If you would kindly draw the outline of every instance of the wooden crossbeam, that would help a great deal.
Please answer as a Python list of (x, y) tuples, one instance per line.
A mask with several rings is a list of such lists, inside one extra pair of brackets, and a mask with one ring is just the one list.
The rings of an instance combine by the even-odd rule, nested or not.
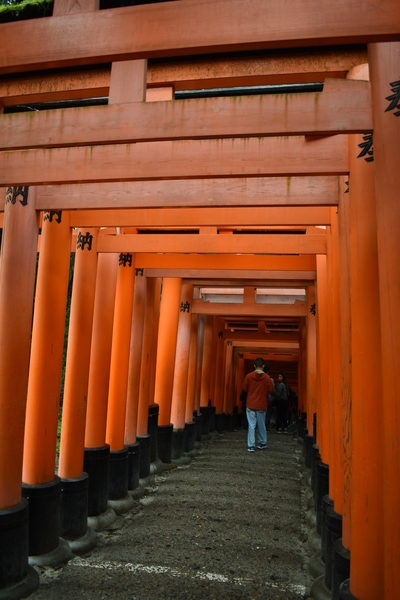
[(317, 174), (323, 175), (346, 174), (348, 169), (347, 139), (343, 136), (324, 137), (307, 141), (302, 137), (284, 137), (234, 138), (211, 140), (184, 140), (149, 142), (81, 147), (7, 151), (0, 153), (0, 185), (45, 184), (74, 182), (115, 181), (242, 176)]
[(0, 56), (0, 69), (1, 73), (93, 63), (103, 63), (115, 60), (198, 54), (270, 48), (376, 42), (400, 39), (399, 28), (400, 18), (398, 0), (370, 3), (365, 10), (359, 0), (338, 0), (334, 3), (320, 0), (302, 1), (295, 3), (276, 0), (220, 0), (217, 11), (213, 0), (187, 0), (183, 2), (172, 2), (127, 8), (115, 11), (110, 10), (79, 14), (5, 24), (1, 25), (3, 50)]
[[(239, 206), (330, 206), (338, 204), (339, 190), (339, 178), (334, 176), (298, 177), (291, 177), (237, 178), (180, 180), (148, 181), (76, 184), (70, 184), (54, 186), (43, 186), (36, 188), (36, 207), (41, 210), (78, 209), (112, 209), (138, 207)], [(1, 198), (5, 198), (5, 190), (3, 189)]]
[(325, 234), (317, 235), (296, 235), (289, 234), (275, 235), (226, 235), (216, 234), (194, 235), (189, 234), (171, 235), (154, 234), (142, 235), (133, 234), (119, 235), (99, 234), (97, 247), (99, 252), (165, 252), (220, 253), (275, 254), (326, 254), (326, 238)]
[[(275, 287), (290, 287), (297, 288), (313, 282), (316, 277), (316, 271), (279, 271), (247, 270), (231, 269), (227, 270), (221, 269), (180, 269), (156, 268), (144, 268), (144, 275), (150, 277), (179, 277), (184, 278), (194, 285), (238, 285), (251, 282), (252, 285)], [(141, 254), (137, 254), (135, 264), (141, 267)]]
[(149, 140), (266, 136), (364, 132), (372, 129), (372, 119), (369, 86), (368, 82), (352, 80), (332, 79), (327, 81), (322, 93), (251, 96), (236, 98), (225, 97), (161, 102), (141, 102), (35, 112), (6, 114), (0, 116), (0, 149), (8, 149), (122, 143)]
[[(351, 47), (294, 49), (290, 52), (275, 52), (271, 54), (259, 54), (225, 57), (193, 57), (190, 61), (179, 59), (163, 61), (149, 62), (147, 70), (147, 86), (172, 86), (175, 90), (202, 89), (207, 88), (324, 81), (328, 77), (343, 77), (353, 67), (367, 62), (366, 50), (357, 46)], [(6, 106), (11, 105), (109, 96), (110, 66), (99, 66), (84, 69), (53, 72), (29, 73), (7, 77), (0, 81), (0, 103)]]
[(189, 227), (198, 228), (206, 226), (223, 227), (251, 226), (256, 227), (274, 226), (309, 225), (329, 225), (331, 221), (329, 207), (315, 207), (311, 208), (299, 207), (231, 207), (228, 211), (225, 207), (193, 208), (163, 208), (141, 209), (99, 210), (79, 210), (70, 212), (69, 219), (71, 227), (109, 226), (146, 228), (169, 227)]
[(220, 316), (229, 316), (233, 315), (248, 316), (263, 316), (267, 317), (271, 316), (288, 317), (304, 317), (308, 311), (305, 303), (299, 302), (292, 304), (255, 304), (248, 303), (244, 304), (230, 303), (216, 303), (205, 302), (201, 300), (193, 300), (191, 307), (191, 312), (195, 314), (204, 314)]
[(195, 269), (197, 273), (201, 270), (209, 272), (210, 270), (253, 271), (266, 271), (271, 272), (276, 272), (276, 277), (282, 277), (283, 272), (294, 272), (299, 279), (299, 272), (304, 272), (305, 276), (310, 272), (314, 273), (316, 266), (315, 255), (304, 255), (298, 256), (288, 255), (260, 256), (236, 255), (220, 253), (214, 256), (203, 254), (183, 254), (171, 253), (162, 255), (158, 254), (139, 253), (135, 260), (135, 265), (142, 268), (149, 269), (185, 269), (189, 273)]

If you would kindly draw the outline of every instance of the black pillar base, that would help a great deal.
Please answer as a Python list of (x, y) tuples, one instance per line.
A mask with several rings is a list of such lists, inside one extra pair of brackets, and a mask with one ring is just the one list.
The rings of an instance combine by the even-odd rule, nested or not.
[(191, 423), (186, 423), (185, 425), (183, 439), (183, 451), (186, 452), (190, 452), (194, 450), (195, 434), (196, 434), (195, 427), (195, 423), (193, 422)]
[(28, 507), (28, 503), (26, 499), (22, 499), (20, 503), (12, 507), (6, 509), (0, 510), (0, 598), (5, 600), (21, 598), (27, 596), (37, 588), (39, 584), (38, 574), (28, 563), (29, 544), (28, 539), (29, 534)]
[(319, 451), (319, 447), (315, 444), (313, 444), (311, 450), (311, 488), (313, 493), (314, 503), (314, 509), (316, 512), (316, 491), (317, 471), (318, 465), (321, 459)]
[(137, 441), (137, 443), (127, 445), (128, 455), (128, 490), (134, 490), (139, 487), (140, 467), (140, 445)]
[(326, 560), (327, 552), (327, 536), (326, 517), (328, 509), (331, 508), (333, 509), (333, 500), (327, 495), (322, 498), (321, 507), (321, 558), (325, 564)]
[(160, 460), (165, 463), (171, 463), (172, 457), (172, 444), (173, 424), (168, 424), (170, 425), (158, 426), (158, 451)]
[(226, 427), (227, 431), (233, 431), (233, 415), (229, 413), (226, 416)]
[(32, 485), (24, 483), (22, 485), (22, 494), (29, 504), (29, 555), (37, 555), (46, 554), (53, 551), (58, 547), (61, 527), (60, 515), (61, 487), (60, 479), (56, 476), (53, 481), (41, 484)]
[(316, 516), (316, 525), (317, 531), (321, 536), (322, 518), (322, 500), (324, 496), (328, 496), (329, 492), (329, 465), (326, 464), (320, 461), (317, 467), (317, 478), (315, 488)]
[(329, 506), (326, 513), (326, 519), (325, 524), (327, 532), (327, 548), (325, 564), (325, 580), (326, 586), (330, 589), (332, 589), (333, 556), (334, 552), (334, 544), (342, 535), (342, 517)]
[(206, 406), (200, 407), (200, 413), (203, 417), (202, 422), (202, 427), (201, 434), (204, 435), (208, 435), (210, 431), (210, 407)]
[(225, 414), (223, 413), (217, 413), (215, 416), (216, 431), (219, 433), (222, 433), (225, 429)]
[(193, 418), (194, 418), (195, 426), (195, 441), (200, 442), (203, 428), (203, 415), (201, 414), (194, 413)]
[(80, 478), (75, 478), (61, 479), (61, 488), (62, 492), (61, 499), (61, 537), (68, 540), (72, 540), (83, 537), (87, 532), (88, 504), (88, 477), (87, 473), (83, 473)]
[(148, 407), (148, 433), (151, 439), (150, 444), (150, 463), (157, 461), (158, 455), (158, 438), (157, 431), (158, 425), (159, 405), (154, 403)]
[(350, 591), (350, 580), (348, 579), (341, 584), (339, 592), (339, 599), (342, 600), (357, 600), (357, 599)]
[(312, 464), (312, 447), (314, 443), (314, 439), (311, 435), (306, 435), (304, 438), (304, 458), (306, 467), (311, 468)]
[(333, 557), (332, 580), (332, 600), (339, 600), (340, 596), (339, 592), (341, 583), (349, 578), (350, 574), (350, 553), (342, 544), (342, 539), (340, 538), (333, 543)]
[(128, 448), (117, 451), (110, 451), (109, 466), (109, 500), (118, 500), (125, 497), (128, 492)]
[(89, 448), (85, 448), (84, 453), (84, 470), (88, 475), (89, 479), (88, 492), (88, 516), (97, 516), (107, 511), (107, 505), (109, 490), (109, 456), (110, 454), (109, 445), (105, 445), (99, 447)]
[(210, 424), (209, 428), (210, 432), (214, 432), (216, 428), (215, 416), (216, 414), (216, 407), (214, 406), (210, 406), (209, 408), (209, 412), (210, 418), (209, 416)]
[(301, 412), (299, 416), (297, 422), (297, 432), (299, 436), (300, 437), (304, 438), (307, 433), (306, 420), (307, 417), (305, 412)]
[(150, 474), (150, 446), (151, 440), (150, 435), (144, 435), (140, 436), (137, 436), (137, 441), (139, 444), (140, 450), (139, 457), (140, 455), (139, 463), (140, 467), (139, 468), (139, 477), (143, 479), (143, 478), (147, 478)]
[(183, 453), (184, 435), (184, 429), (174, 429), (172, 433), (171, 457), (173, 459), (177, 459), (181, 457)]

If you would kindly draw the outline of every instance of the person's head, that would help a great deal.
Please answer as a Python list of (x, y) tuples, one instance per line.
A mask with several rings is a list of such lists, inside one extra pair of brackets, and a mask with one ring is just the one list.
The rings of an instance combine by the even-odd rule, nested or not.
[(256, 370), (264, 370), (265, 364), (264, 360), (261, 358), (256, 358), (254, 362), (254, 366)]
[(278, 373), (278, 380), (279, 382), (283, 382), (285, 379), (285, 378), (284, 374), (280, 373)]

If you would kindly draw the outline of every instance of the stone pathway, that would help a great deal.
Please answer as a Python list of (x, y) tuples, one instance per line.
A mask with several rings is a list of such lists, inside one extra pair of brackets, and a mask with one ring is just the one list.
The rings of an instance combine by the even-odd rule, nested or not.
[(118, 518), (112, 529), (99, 533), (98, 546), (88, 555), (75, 558), (62, 568), (40, 570), (41, 584), (39, 590), (30, 596), (31, 600), (106, 600), (212, 600), (216, 599), (239, 600), (301, 600), (308, 597), (309, 584), (304, 553), (304, 493), (302, 481), (303, 463), (299, 441), (289, 435), (270, 434), (270, 448), (251, 454), (247, 452), (244, 430), (221, 434), (212, 433), (192, 463), (154, 476), (154, 482), (132, 511)]

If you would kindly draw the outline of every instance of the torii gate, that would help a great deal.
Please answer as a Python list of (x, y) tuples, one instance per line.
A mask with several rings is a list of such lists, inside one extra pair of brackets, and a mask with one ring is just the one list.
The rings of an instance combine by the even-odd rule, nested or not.
[[(36, 186), (9, 193), (5, 210), (0, 295), (0, 386), (2, 452), (0, 456), (2, 492), (0, 499), (1, 516), (7, 532), (10, 518), (17, 518), (24, 547), (26, 532), (21, 494), (22, 446), (29, 359), (34, 276), (37, 241), (36, 210), (113, 209), (114, 225), (104, 215), (104, 226), (135, 227), (135, 214), (121, 226), (114, 212), (116, 208), (212, 207), (275, 206), (339, 206), (339, 225), (331, 208), (327, 233), (258, 238), (246, 233), (240, 240), (221, 239), (215, 229), (223, 217), (215, 212), (203, 213), (203, 230), (175, 244), (158, 236), (127, 233), (119, 236), (96, 235), (99, 251), (127, 253), (144, 250), (143, 261), (153, 261), (155, 252), (220, 252), (232, 255), (238, 246), (247, 256), (263, 250), (316, 255), (318, 321), (319, 391), (308, 403), (309, 418), (315, 406), (320, 425), (318, 441), (323, 461), (330, 464), (330, 494), (343, 518), (343, 545), (352, 552), (350, 590), (361, 600), (396, 596), (395, 568), (399, 557), (399, 528), (397, 516), (399, 466), (396, 440), (399, 423), (398, 396), (399, 283), (398, 258), (399, 125), (397, 121), (400, 9), (394, 0), (362, 10), (363, 2), (301, 3), (297, 10), (283, 11), (280, 3), (251, 0), (252, 20), (243, 19), (247, 5), (237, 0), (219, 0), (219, 17), (210, 21), (211, 2), (173, 2), (157, 5), (157, 19), (162, 26), (156, 39), (148, 30), (153, 8), (98, 12), (95, 0), (86, 3), (58, 0), (52, 18), (0, 26), (6, 50), (0, 58), (1, 74), (113, 61), (111, 76), (100, 69), (86, 88), (109, 90), (110, 106), (2, 116), (0, 186)], [(320, 96), (244, 98), (145, 103), (145, 58), (329, 45), (368, 43), (372, 96), (365, 81), (331, 81)], [(376, 418), (374, 401), (379, 390), (380, 364), (383, 376), (383, 419), (369, 431), (384, 449), (375, 458), (354, 417), (352, 458), (346, 454), (350, 444), (338, 444), (349, 425), (349, 296), (346, 281), (358, 303), (351, 305), (353, 413), (366, 424), (358, 398)], [(20, 563), (1, 575), (0, 586), (6, 589), (17, 580), (22, 589), (35, 587), (27, 568), (27, 557), (19, 547)], [(299, 78), (299, 60), (287, 80), (310, 80), (311, 73), (325, 71), (320, 63)], [(339, 272), (346, 273), (345, 243), (351, 245), (350, 280), (339, 281)], [(90, 274), (94, 294), (95, 264), (82, 266), (82, 290)], [(248, 75), (233, 62), (227, 78), (230, 83)], [(357, 252), (374, 244), (376, 230), (378, 246), (365, 270), (365, 255)], [(69, 252), (71, 222), (66, 212), (64, 258)], [(87, 217), (84, 228), (100, 227), (101, 217), (95, 212)], [(367, 495), (369, 528), (362, 528), (362, 500)], [(364, 364), (373, 366), (367, 391), (361, 376)], [(232, 273), (229, 257), (216, 276), (218, 281)], [(351, 204), (349, 216), (344, 202), (349, 171)], [(153, 87), (169, 78), (153, 69)], [(194, 89), (205, 76), (198, 71), (191, 80)], [(132, 74), (133, 89), (122, 89), (127, 75)], [(147, 226), (167, 217), (155, 212)], [(370, 134), (373, 128), (375, 153), (373, 166)], [(0, 555), (0, 564), (4, 566), (9, 544)], [(185, 228), (199, 217), (186, 215)], [(273, 213), (259, 215), (267, 226)], [(8, 97), (22, 97), (17, 85)], [(21, 41), (29, 36), (29, 56)], [(370, 208), (367, 215), (360, 202), (367, 199)], [(274, 74), (264, 72), (264, 81), (274, 80)], [(79, 13), (82, 8), (95, 10), (89, 16)], [(68, 45), (60, 44), (68, 29)], [(181, 83), (189, 75), (180, 69)], [(353, 487), (349, 490), (349, 462)], [(180, 278), (170, 271), (170, 282)], [(368, 478), (363, 463), (369, 459)], [(355, 134), (349, 140), (341, 134)], [(373, 218), (377, 206), (376, 229)], [(270, 267), (263, 274), (278, 270)], [(380, 301), (379, 324), (376, 316)]]

